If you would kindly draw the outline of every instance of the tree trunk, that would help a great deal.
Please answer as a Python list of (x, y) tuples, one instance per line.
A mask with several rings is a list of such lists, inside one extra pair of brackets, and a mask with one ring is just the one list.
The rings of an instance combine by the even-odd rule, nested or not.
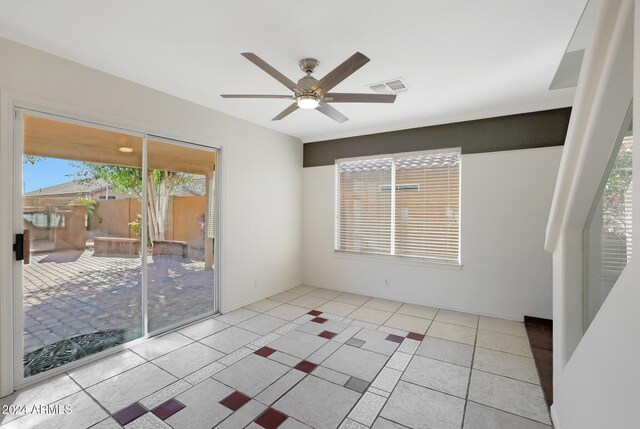
[(164, 171), (159, 182), (155, 183), (152, 172), (150, 172), (148, 179), (148, 193), (149, 223), (150, 237), (152, 241), (159, 240), (165, 240), (167, 236), (166, 234), (168, 217), (169, 205), (171, 196), (171, 192), (174, 186), (174, 178), (171, 173)]
[(157, 240), (158, 234), (157, 235), (158, 228), (155, 205), (156, 207), (156, 198), (154, 188), (153, 179), (150, 174), (147, 181), (147, 194), (148, 222), (149, 239), (152, 243)]

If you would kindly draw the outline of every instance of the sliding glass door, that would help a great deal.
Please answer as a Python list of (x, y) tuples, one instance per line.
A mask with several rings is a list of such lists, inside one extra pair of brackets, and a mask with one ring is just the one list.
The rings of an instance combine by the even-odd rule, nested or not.
[(148, 142), (148, 203), (147, 210), (150, 251), (147, 268), (148, 278), (148, 290), (149, 328), (152, 332), (187, 321), (210, 311), (214, 306), (213, 248), (215, 228), (214, 204), (216, 152), (198, 149), (173, 141), (150, 138)]
[(23, 243), (22, 250), (16, 248), (16, 260), (23, 259), (21, 282), (18, 292), (20, 300), (16, 347), (20, 364), (18, 385), (22, 380), (162, 330), (167, 330), (216, 311), (216, 288), (214, 263), (216, 151), (211, 149), (27, 111), (18, 111), (15, 130), (20, 136), (22, 186), (18, 193), (23, 207), (15, 222), (22, 235), (15, 239)]

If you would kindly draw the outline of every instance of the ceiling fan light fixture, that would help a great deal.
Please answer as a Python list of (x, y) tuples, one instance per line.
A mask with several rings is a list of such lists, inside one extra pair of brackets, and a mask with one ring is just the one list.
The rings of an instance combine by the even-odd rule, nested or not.
[(312, 95), (301, 95), (296, 98), (296, 100), (299, 108), (304, 109), (314, 109), (318, 107), (320, 101), (318, 96)]

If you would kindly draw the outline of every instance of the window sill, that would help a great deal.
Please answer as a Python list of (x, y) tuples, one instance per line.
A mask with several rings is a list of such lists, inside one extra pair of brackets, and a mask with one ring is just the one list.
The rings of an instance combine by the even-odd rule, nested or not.
[(364, 253), (348, 252), (338, 250), (334, 250), (334, 256), (340, 258), (359, 260), (367, 260), (392, 264), (416, 266), (457, 271), (462, 271), (463, 264), (455, 263), (439, 262), (435, 260), (427, 259), (421, 259), (401, 256), (389, 255), (380, 255)]

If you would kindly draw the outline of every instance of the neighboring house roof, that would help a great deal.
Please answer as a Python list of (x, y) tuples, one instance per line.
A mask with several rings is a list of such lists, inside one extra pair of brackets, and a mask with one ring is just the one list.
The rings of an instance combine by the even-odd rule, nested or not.
[(49, 196), (54, 195), (74, 195), (98, 192), (106, 188), (106, 182), (99, 180), (93, 180), (89, 181), (71, 181), (48, 187), (42, 188), (29, 192), (25, 193), (25, 197)]

